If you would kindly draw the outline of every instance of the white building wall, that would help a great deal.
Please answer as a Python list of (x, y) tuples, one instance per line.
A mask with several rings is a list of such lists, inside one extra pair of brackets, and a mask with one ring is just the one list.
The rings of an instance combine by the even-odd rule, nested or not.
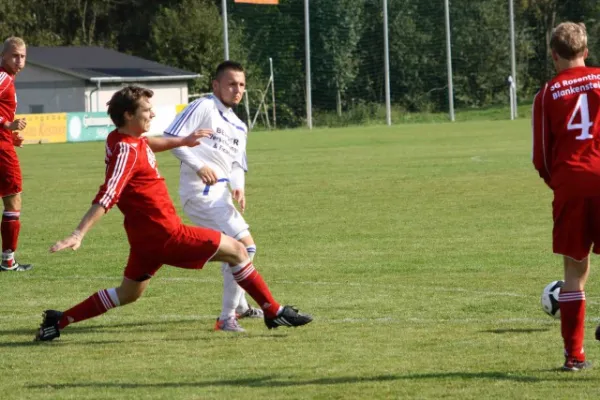
[[(167, 82), (163, 83), (157, 82), (143, 82), (134, 84), (148, 88), (155, 92), (151, 100), (154, 107), (165, 106), (173, 106), (179, 104), (184, 104), (188, 102), (188, 91), (187, 82)], [(127, 84), (101, 83), (99, 91), (96, 87), (88, 87), (86, 91), (86, 95), (91, 103), (90, 111), (101, 111), (103, 112), (107, 110), (106, 104), (115, 92)]]

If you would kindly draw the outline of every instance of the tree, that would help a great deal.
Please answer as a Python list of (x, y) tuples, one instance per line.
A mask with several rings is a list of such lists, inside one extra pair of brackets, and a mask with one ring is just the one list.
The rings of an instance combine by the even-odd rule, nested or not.
[(237, 26), (243, 26), (243, 40), (241, 44), (245, 50), (252, 70), (249, 75), (254, 81), (252, 85), (248, 85), (250, 90), (250, 95), (254, 94), (262, 97), (261, 89), (265, 87), (269, 74), (269, 58), (273, 59), (275, 73), (278, 125), (285, 126), (297, 126), (301, 124), (305, 113), (305, 79), (304, 70), (305, 66), (304, 45), (303, 2), (294, 0), (280, 0), (280, 4), (276, 6), (266, 6), (247, 4), (233, 4), (229, 7), (230, 17)]
[(213, 68), (223, 59), (223, 53), (221, 21), (218, 10), (212, 2), (207, 0), (184, 0), (174, 8), (161, 7), (150, 23), (151, 29), (146, 51), (149, 57), (159, 62), (202, 74), (193, 86), (192, 91), (207, 92), (210, 88), (210, 82)]
[(313, 55), (315, 62), (315, 74), (318, 78), (316, 87), (323, 87), (336, 93), (336, 109), (339, 117), (342, 113), (342, 96), (352, 81), (357, 77), (360, 60), (358, 53), (358, 45), (363, 33), (364, 15), (364, 0), (329, 0), (331, 1), (318, 3), (311, 13), (313, 29), (317, 38)]

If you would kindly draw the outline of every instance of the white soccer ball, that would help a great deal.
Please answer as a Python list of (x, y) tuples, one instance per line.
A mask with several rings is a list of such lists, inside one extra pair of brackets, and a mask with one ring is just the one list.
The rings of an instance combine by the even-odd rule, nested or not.
[(564, 281), (558, 280), (559, 281), (554, 281), (547, 285), (544, 289), (541, 296), (541, 304), (543, 311), (552, 317), (560, 320), (559, 295), (560, 291), (564, 284)]

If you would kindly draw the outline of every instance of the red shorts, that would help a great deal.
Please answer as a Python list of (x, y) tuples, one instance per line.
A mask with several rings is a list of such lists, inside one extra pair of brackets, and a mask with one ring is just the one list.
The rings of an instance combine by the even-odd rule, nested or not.
[(0, 197), (4, 197), (17, 194), (22, 192), (22, 180), (20, 164), (14, 147), (0, 147)]
[(553, 218), (554, 222), (553, 233), (553, 249), (554, 253), (560, 254), (571, 258), (578, 261), (582, 260), (589, 255), (591, 249), (595, 254), (600, 254), (600, 197), (583, 198), (559, 199), (555, 197), (553, 204)]
[(163, 244), (149, 243), (145, 246), (131, 248), (127, 265), (124, 272), (126, 278), (137, 281), (142, 281), (150, 278), (165, 264), (188, 269), (201, 269), (216, 253), (220, 245), (221, 233), (217, 231), (200, 227), (187, 226), (182, 224), (174, 235)]

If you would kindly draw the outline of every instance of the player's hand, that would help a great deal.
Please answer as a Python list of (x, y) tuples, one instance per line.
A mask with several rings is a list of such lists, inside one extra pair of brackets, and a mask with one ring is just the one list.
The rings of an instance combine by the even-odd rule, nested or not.
[(218, 179), (218, 178), (214, 170), (207, 166), (205, 166), (201, 168), (201, 169), (197, 171), (197, 175), (201, 178), (202, 182), (207, 185), (212, 185), (216, 183)]
[(198, 129), (187, 136), (183, 138), (183, 141), (182, 146), (193, 147), (200, 145), (200, 139), (202, 138), (211, 136), (213, 133), (212, 129)]
[(240, 189), (235, 189), (233, 190), (232, 191), (232, 196), (235, 201), (239, 204), (241, 213), (244, 213), (246, 206), (246, 200), (244, 190)]
[(13, 137), (13, 145), (17, 147), (23, 147), (24, 138), (22, 135), (18, 134), (14, 134)]
[(8, 129), (14, 131), (19, 131), (25, 129), (25, 128), (27, 124), (25, 118), (21, 118), (23, 119), (18, 119), (12, 122), (8, 125)]
[(80, 233), (74, 232), (69, 236), (62, 240), (54, 244), (50, 249), (51, 253), (57, 252), (62, 250), (70, 248), (75, 251), (80, 247), (83, 237)]

